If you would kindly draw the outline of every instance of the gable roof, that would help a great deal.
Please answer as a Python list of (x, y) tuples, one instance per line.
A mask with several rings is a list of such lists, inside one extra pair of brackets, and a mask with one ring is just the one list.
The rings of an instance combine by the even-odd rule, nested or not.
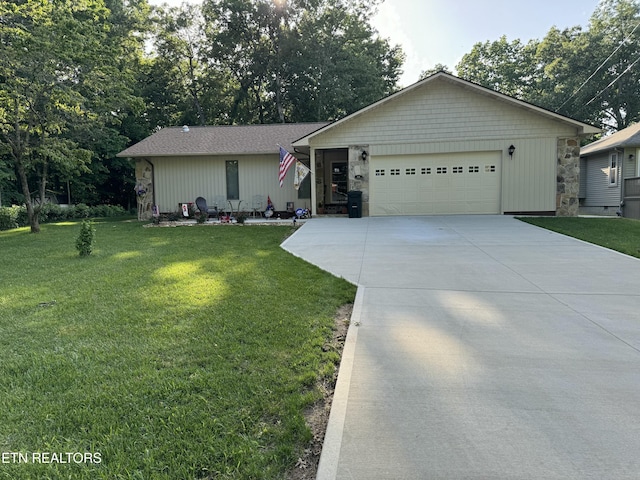
[(295, 147), (309, 146), (309, 141), (312, 137), (325, 132), (353, 119), (378, 108), (383, 105), (396, 99), (432, 82), (443, 81), (451, 83), (479, 94), (493, 98), (499, 101), (505, 102), (517, 107), (534, 112), (554, 120), (569, 124), (578, 129), (580, 135), (585, 135), (598, 133), (602, 130), (596, 127), (565, 116), (501, 93), (441, 71), (415, 83), (370, 105), (301, 138), (292, 143)]
[(633, 125), (606, 137), (600, 139), (582, 148), (580, 153), (581, 157), (616, 148), (633, 147), (640, 147), (640, 122)]
[(289, 148), (293, 141), (327, 125), (327, 121), (320, 123), (266, 124), (239, 126), (170, 127), (164, 128), (121, 152), (116, 155), (120, 157), (151, 157), (249, 154), (278, 154), (278, 145), (282, 145), (285, 149)]

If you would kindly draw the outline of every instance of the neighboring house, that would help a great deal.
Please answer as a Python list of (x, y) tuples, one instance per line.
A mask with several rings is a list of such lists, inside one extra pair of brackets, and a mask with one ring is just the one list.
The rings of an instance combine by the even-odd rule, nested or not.
[(580, 212), (586, 214), (611, 215), (618, 213), (631, 218), (640, 218), (640, 164), (637, 159), (640, 152), (640, 122), (590, 144), (582, 148), (580, 154), (580, 167), (581, 171), (580, 190)]
[[(177, 210), (178, 204), (201, 195), (207, 198), (218, 194), (249, 199), (255, 194), (270, 195), (279, 210), (288, 202), (294, 202), (296, 207), (310, 205), (316, 214), (321, 206), (325, 214), (346, 212), (348, 191), (362, 191), (362, 214), (373, 215), (499, 214), (521, 213), (577, 215), (578, 207), (580, 137), (601, 132), (597, 128), (499, 93), (441, 71), (332, 124), (231, 127), (193, 127), (186, 134), (177, 129), (164, 129), (118, 155), (138, 159), (138, 176), (144, 173), (140, 167), (149, 162), (147, 176), (153, 175), (155, 202), (163, 212)], [(280, 143), (302, 161), (312, 160), (309, 198), (303, 198), (292, 187), (292, 171), (281, 190), (277, 184), (278, 150), (275, 143)], [(246, 129), (235, 141), (247, 144), (244, 149), (234, 143), (234, 151), (220, 147), (216, 140), (218, 133)], [(307, 129), (287, 144), (270, 128)], [(201, 129), (210, 141), (198, 143), (198, 150), (189, 148), (190, 135)], [(236, 175), (239, 190), (229, 189), (229, 175)], [(254, 135), (260, 134), (262, 150), (256, 153)], [(230, 169), (229, 162), (237, 161), (237, 170)], [(270, 155), (263, 149), (272, 149)]]

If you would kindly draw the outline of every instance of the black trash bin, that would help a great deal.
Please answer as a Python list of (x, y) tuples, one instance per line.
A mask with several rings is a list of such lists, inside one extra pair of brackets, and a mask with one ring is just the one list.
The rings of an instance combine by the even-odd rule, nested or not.
[(347, 193), (348, 199), (348, 212), (349, 218), (362, 218), (362, 191), (350, 191)]

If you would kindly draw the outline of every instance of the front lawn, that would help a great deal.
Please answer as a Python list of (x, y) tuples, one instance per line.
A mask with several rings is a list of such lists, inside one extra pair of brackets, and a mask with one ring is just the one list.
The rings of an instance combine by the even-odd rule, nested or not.
[(278, 247), (291, 228), (264, 226), (200, 226), (173, 228), (144, 228), (134, 221), (107, 221), (96, 224), (96, 246), (91, 257), (80, 258), (74, 246), (80, 223), (42, 225), (42, 234), (32, 235), (25, 229), (0, 232), (0, 288), (0, 479), (120, 479), (281, 478), (294, 464), (311, 437), (302, 413), (321, 396), (315, 384), (320, 376), (332, 376), (340, 356), (325, 345), (331, 336), (334, 313), (340, 305), (353, 301), (356, 288), (284, 252)]
[(633, 256), (640, 258), (640, 221), (622, 218), (591, 218), (573, 217), (569, 218), (557, 217), (520, 217), (522, 221), (602, 246)]

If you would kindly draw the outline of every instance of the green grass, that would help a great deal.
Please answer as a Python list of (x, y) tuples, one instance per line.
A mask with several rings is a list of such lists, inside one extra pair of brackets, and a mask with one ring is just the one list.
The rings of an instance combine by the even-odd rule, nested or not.
[(622, 218), (591, 218), (573, 217), (569, 218), (557, 217), (523, 217), (519, 220), (535, 225), (570, 236), (640, 258), (640, 221)]
[[(20, 452), (28, 455), (29, 463), (0, 462), (0, 479), (113, 479), (282, 478), (311, 438), (302, 412), (321, 396), (315, 385), (319, 376), (332, 374), (339, 360), (337, 352), (321, 348), (330, 339), (336, 307), (353, 300), (356, 288), (284, 252), (279, 245), (291, 228), (264, 226), (202, 226), (171, 228), (145, 228), (133, 221), (96, 222), (96, 245), (92, 256), (80, 258), (74, 246), (80, 223), (43, 224), (41, 233), (33, 236), (24, 229), (0, 232), (3, 263), (0, 269), (0, 452)], [(101, 462), (31, 464), (33, 452), (100, 453)]]

